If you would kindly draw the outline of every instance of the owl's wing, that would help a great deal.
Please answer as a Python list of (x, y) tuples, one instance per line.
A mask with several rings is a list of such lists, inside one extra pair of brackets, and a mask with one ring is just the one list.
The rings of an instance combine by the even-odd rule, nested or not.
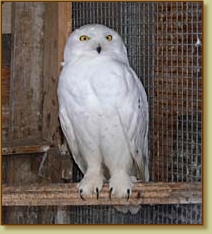
[(60, 108), (59, 116), (60, 118), (61, 127), (67, 141), (73, 157), (75, 161), (79, 167), (82, 172), (85, 173), (86, 169), (86, 165), (84, 160), (82, 158), (79, 152), (75, 136), (71, 120), (69, 118), (65, 108)]
[(149, 181), (149, 170), (148, 165), (149, 161), (148, 148), (148, 105), (146, 93), (143, 86), (132, 69), (127, 69), (125, 78), (127, 82), (128, 88), (128, 92), (125, 99), (122, 103), (119, 104), (117, 109), (120, 120), (130, 151), (132, 157), (137, 169), (137, 175), (138, 179), (141, 179), (145, 181)]

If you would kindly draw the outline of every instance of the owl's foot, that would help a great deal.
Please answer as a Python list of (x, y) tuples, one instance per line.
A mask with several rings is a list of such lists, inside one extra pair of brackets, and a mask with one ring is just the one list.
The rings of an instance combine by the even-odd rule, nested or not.
[(119, 174), (115, 174), (110, 178), (109, 187), (110, 191), (109, 196), (110, 200), (113, 194), (116, 197), (125, 198), (129, 199), (133, 186), (133, 182), (130, 176), (125, 173), (121, 173)]
[(99, 197), (99, 193), (101, 190), (103, 185), (103, 181), (104, 177), (101, 174), (97, 173), (86, 173), (84, 177), (81, 181), (77, 186), (79, 191), (80, 197), (84, 200), (85, 200), (84, 196), (91, 196), (92, 194), (96, 194), (97, 200)]

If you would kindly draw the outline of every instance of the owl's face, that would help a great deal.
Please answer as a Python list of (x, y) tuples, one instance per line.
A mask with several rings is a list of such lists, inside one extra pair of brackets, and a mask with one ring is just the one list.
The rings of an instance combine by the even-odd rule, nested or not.
[(64, 62), (68, 61), (74, 58), (76, 59), (82, 56), (90, 56), (91, 58), (101, 56), (109, 56), (120, 60), (128, 63), (127, 53), (126, 48), (121, 38), (118, 33), (111, 29), (103, 25), (95, 24), (88, 24), (90, 25), (85, 25), (74, 31), (69, 37), (65, 47), (64, 56)]

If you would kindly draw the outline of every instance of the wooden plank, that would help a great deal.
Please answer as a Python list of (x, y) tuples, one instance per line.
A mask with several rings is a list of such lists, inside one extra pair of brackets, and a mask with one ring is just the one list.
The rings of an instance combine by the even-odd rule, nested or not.
[(63, 55), (64, 47), (66, 43), (67, 39), (71, 32), (72, 28), (72, 20), (71, 22), (72, 16), (72, 6), (70, 2), (59, 2), (58, 5), (58, 36), (59, 34), (58, 41), (58, 72), (60, 72), (61, 68), (61, 61), (63, 61)]
[(12, 34), (13, 38), (12, 63), (11, 70), (10, 103), (10, 142), (17, 142), (21, 139), (29, 139), (33, 140), (41, 137), (42, 129), (42, 101), (43, 97), (42, 93), (43, 71), (43, 34), (45, 5), (41, 2), (37, 3), (31, 2), (16, 2), (12, 4)]
[(4, 2), (2, 5), (2, 33), (5, 34), (10, 34), (11, 32), (11, 4), (13, 3), (9, 2)]
[(45, 53), (44, 64), (44, 85), (43, 90), (44, 94), (43, 109), (43, 138), (48, 141), (58, 146), (60, 139), (59, 125), (58, 114), (57, 89), (57, 83), (61, 67), (64, 46), (69, 33), (71, 29), (71, 2), (49, 2), (46, 3), (45, 26), (45, 42), (44, 49)]
[[(63, 61), (63, 53), (65, 44), (68, 37), (71, 32), (72, 27), (71, 22), (72, 24), (71, 18), (72, 20), (72, 10), (71, 8), (72, 6), (70, 2), (59, 2), (58, 5), (58, 36), (59, 34), (58, 43), (58, 77), (61, 70), (61, 61)], [(70, 181), (72, 180), (72, 176), (73, 166), (72, 161), (70, 155), (67, 154), (62, 156), (62, 165), (61, 163), (62, 171), (62, 178), (66, 181)], [(70, 209), (67, 207), (57, 206), (57, 211), (56, 215), (55, 222), (59, 224), (64, 224), (69, 223), (71, 222)]]
[[(62, 139), (62, 133), (60, 127), (58, 116), (57, 86), (58, 80), (59, 75), (61, 67), (61, 63), (63, 60), (63, 51), (68, 35), (71, 30), (71, 2), (46, 2), (45, 27), (45, 45), (44, 49), (45, 53), (44, 62), (44, 84), (43, 88), (44, 92), (43, 111), (42, 131), (43, 139), (47, 141), (56, 146), (63, 144)], [(71, 180), (72, 174), (68, 172), (72, 171), (72, 162), (69, 155), (63, 156), (63, 159), (68, 159), (62, 161), (62, 178), (66, 180)], [(70, 218), (68, 209), (66, 213), (66, 208), (57, 207), (57, 214), (56, 216), (60, 217), (58, 222), (63, 223), (69, 218)], [(48, 152), (48, 164), (50, 171), (55, 164), (55, 160), (54, 153)], [(56, 182), (61, 175), (58, 175), (57, 171), (50, 175), (53, 180), (52, 182)], [(63, 214), (63, 218), (61, 218), (61, 211)], [(68, 163), (64, 164), (64, 161)]]
[(59, 126), (58, 118), (57, 113), (58, 108), (57, 107), (57, 100), (56, 91), (57, 87), (58, 69), (58, 21), (57, 23), (58, 16), (58, 2), (49, 2), (45, 4), (45, 16), (44, 49), (44, 67), (43, 100), (43, 121), (42, 119), (43, 125), (42, 134), (44, 139), (50, 139), (51, 142), (53, 142), (53, 136), (57, 130)]
[(28, 145), (24, 146), (17, 146), (3, 147), (2, 150), (2, 155), (4, 156), (8, 155), (21, 154), (25, 154), (42, 153), (47, 152), (50, 148), (50, 146), (48, 145)]
[(8, 66), (3, 66), (2, 69), (2, 76), (1, 80), (2, 88), (2, 105), (5, 107), (9, 107), (9, 94), (10, 78), (10, 67)]
[(195, 183), (149, 183), (145, 184), (141, 183), (136, 183), (133, 190), (129, 200), (125, 199), (127, 198), (120, 199), (113, 197), (110, 201), (109, 196), (109, 189), (108, 184), (104, 184), (103, 188), (99, 195), (98, 201), (95, 194), (91, 197), (85, 197), (85, 200), (82, 200), (79, 195), (77, 189), (76, 184), (61, 184), (39, 185), (17, 186), (12, 186), (2, 185), (2, 205), (5, 206), (63, 206), (73, 205), (75, 206), (90, 205), (129, 205), (152, 204), (150, 205), (159, 204), (181, 204), (202, 203), (202, 185), (200, 181)]

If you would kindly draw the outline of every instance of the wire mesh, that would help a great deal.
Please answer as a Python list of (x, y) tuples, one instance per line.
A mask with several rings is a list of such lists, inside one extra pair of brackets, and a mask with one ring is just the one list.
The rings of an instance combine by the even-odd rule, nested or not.
[(157, 14), (157, 37), (156, 41), (157, 47), (157, 51), (155, 71), (155, 86), (156, 90), (155, 97), (155, 119), (154, 123), (155, 129), (155, 149), (158, 155), (154, 154), (155, 158), (154, 163), (154, 179), (166, 181), (201, 181), (201, 114), (202, 108), (201, 104), (202, 96), (201, 63), (202, 56), (201, 45), (202, 36), (201, 19), (201, 4), (197, 3), (179, 2), (177, 3), (162, 3), (157, 4), (159, 14)]
[[(169, 182), (188, 182), (201, 181), (202, 175), (202, 61), (202, 2), (109, 2), (74, 2), (72, 15), (73, 29), (77, 28), (85, 24), (97, 23), (103, 24), (116, 30), (122, 37), (127, 47), (129, 60), (131, 65), (142, 82), (146, 90), (148, 98), (150, 119), (149, 124), (149, 145), (151, 180), (156, 182), (158, 181)], [(102, 220), (106, 223), (194, 223), (201, 223), (201, 205), (162, 205), (160, 206), (143, 206), (142, 210), (131, 221), (131, 215), (124, 215), (116, 213), (116, 216), (112, 222), (107, 217), (113, 217), (113, 209), (101, 207), (94, 211), (92, 207), (78, 207), (73, 208), (82, 214), (89, 212), (94, 215), (99, 210), (104, 213)], [(78, 181), (82, 176), (75, 165), (74, 177), (74, 181)], [(145, 213), (149, 220), (146, 220), (140, 216)], [(75, 218), (80, 222), (88, 223), (88, 220), (79, 221), (76, 216)], [(93, 222), (99, 222), (97, 218)]]
[[(123, 215), (123, 214), (116, 211), (113, 207), (105, 206), (101, 206), (101, 208), (97, 206), (85, 206), (84, 208), (77, 206), (67, 207), (68, 216), (67, 221), (72, 224), (201, 224), (201, 205), (195, 204), (197, 205), (188, 204), (186, 205), (158, 205), (154, 206), (150, 209), (148, 205), (144, 205), (138, 213), (137, 215), (128, 214)], [(11, 213), (16, 216), (17, 224), (59, 224), (61, 219), (57, 214), (57, 207), (39, 207), (29, 206), (27, 207), (18, 207), (12, 208), (12, 210), (16, 209), (16, 212)], [(10, 215), (10, 212), (8, 212), (8, 208), (3, 207), (2, 214), (2, 223), (11, 223), (10, 220), (14, 220), (14, 217)]]

